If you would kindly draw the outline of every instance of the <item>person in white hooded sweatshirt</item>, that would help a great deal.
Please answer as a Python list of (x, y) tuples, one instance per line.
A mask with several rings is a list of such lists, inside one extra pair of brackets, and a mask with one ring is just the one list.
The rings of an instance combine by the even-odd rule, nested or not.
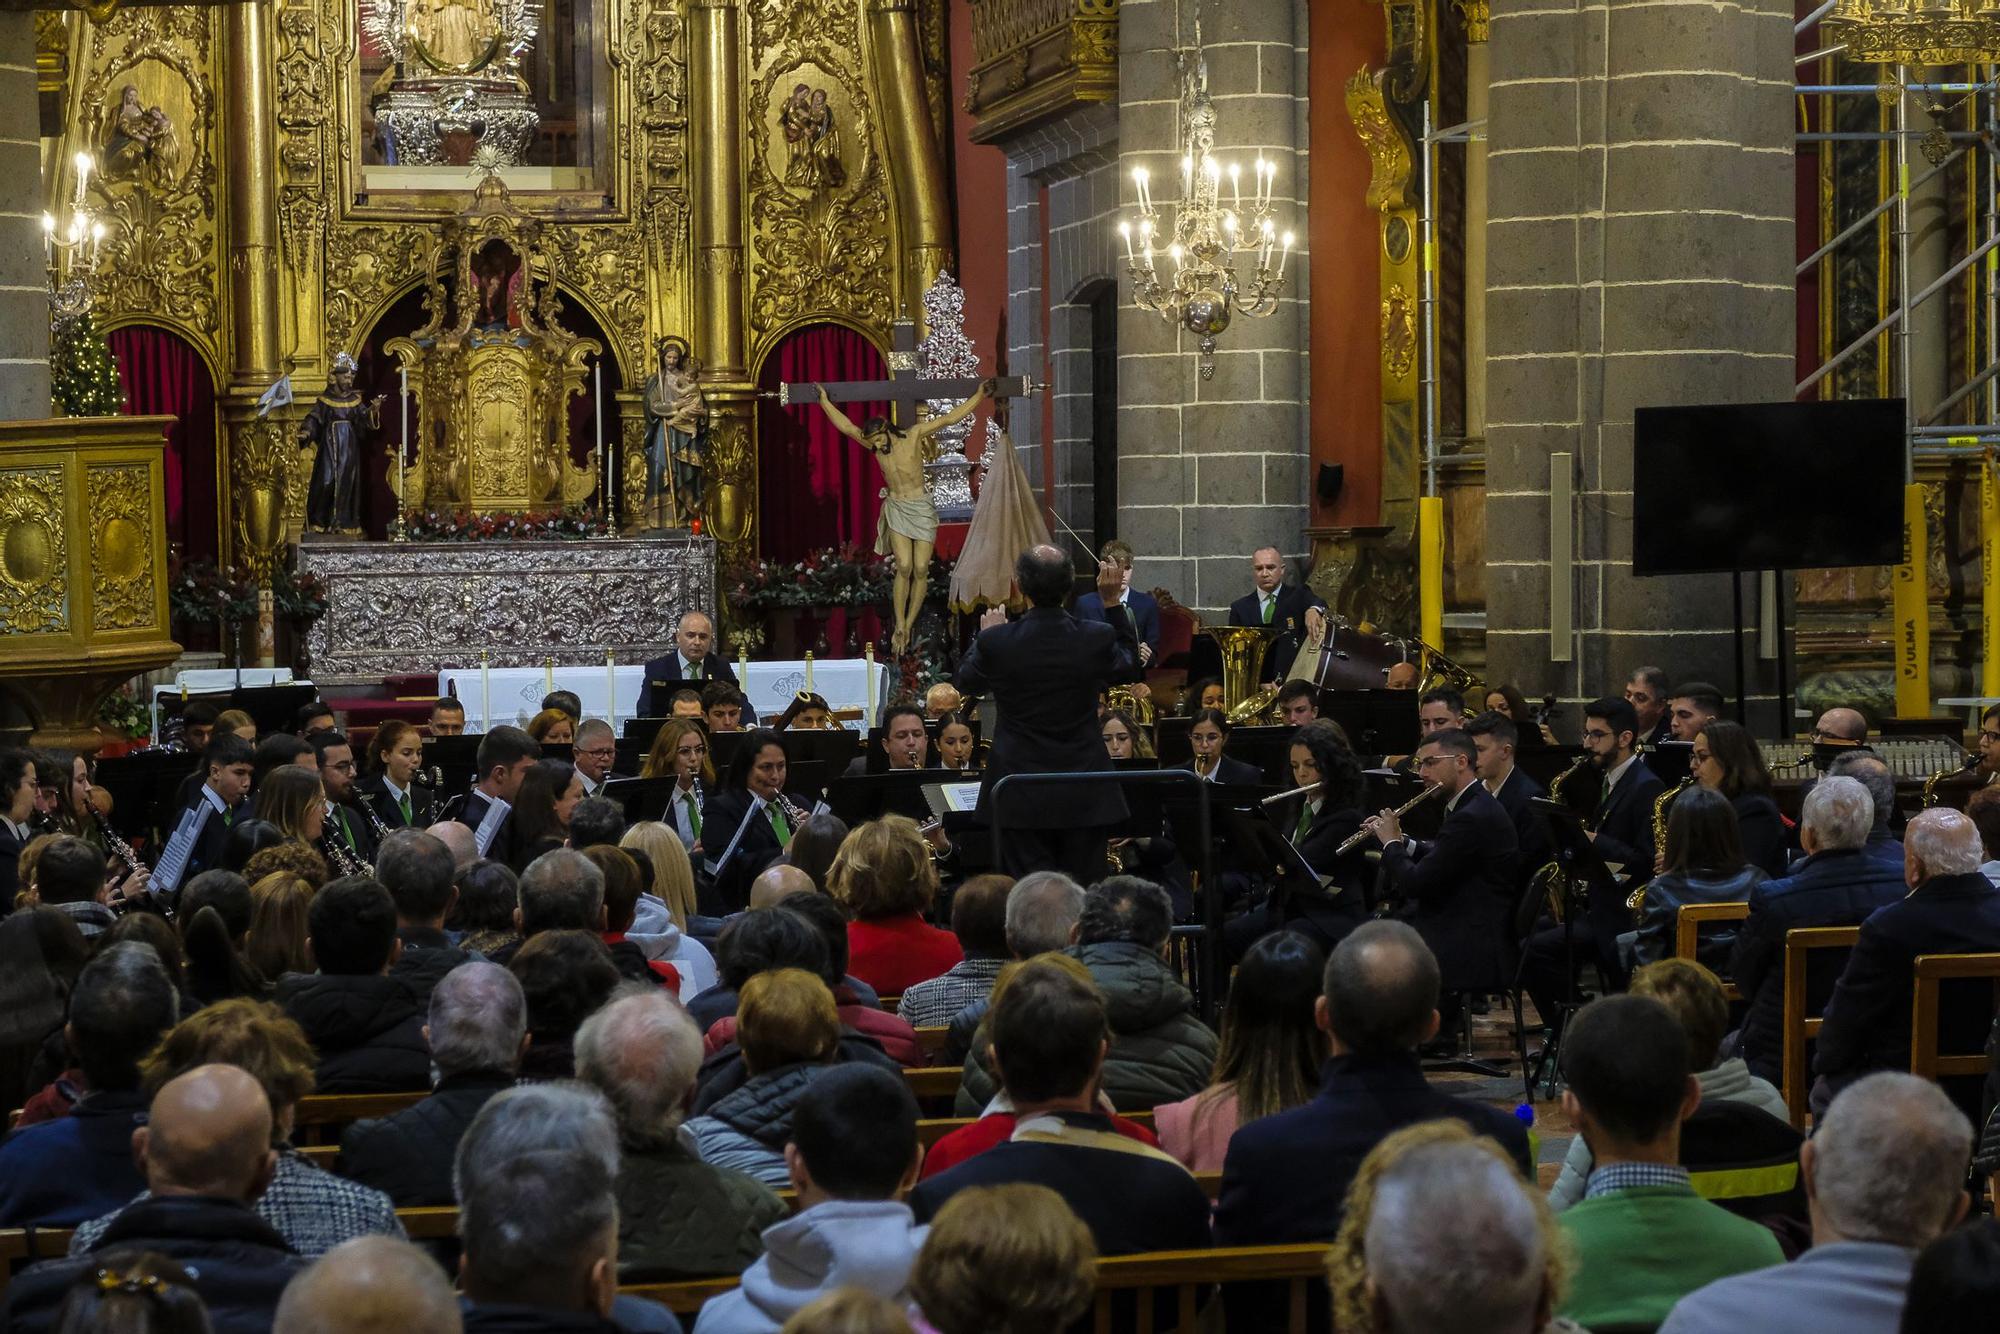
[(916, 1181), (922, 1155), (917, 1132), (918, 1107), (904, 1080), (879, 1066), (854, 1063), (830, 1069), (814, 1080), (795, 1107), (785, 1158), (799, 1211), (762, 1232), (765, 1254), (743, 1272), (740, 1287), (704, 1304), (693, 1334), (776, 1334), (793, 1314), (819, 1297), (842, 1287), (856, 1287), (906, 1307), (908, 1277), (928, 1233), (901, 1199)]

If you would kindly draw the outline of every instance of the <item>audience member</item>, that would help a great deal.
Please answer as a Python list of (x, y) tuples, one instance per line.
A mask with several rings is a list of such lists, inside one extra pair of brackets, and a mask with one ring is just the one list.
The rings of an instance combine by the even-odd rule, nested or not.
[(340, 1167), (342, 1176), (386, 1193), (398, 1208), (446, 1206), (454, 1202), (450, 1165), (458, 1142), (484, 1103), (515, 1082), (526, 1043), (527, 1005), (521, 986), (509, 970), (483, 960), (464, 963), (444, 976), (431, 991), (424, 1034), (436, 1078), (429, 1097), (380, 1119), (363, 1119), (349, 1126), (341, 1138)]
[(521, 873), (519, 886), (520, 904), (515, 920), (524, 940), (544, 931), (563, 929), (601, 933), (604, 929), (604, 884), (602, 872), (582, 853), (566, 848), (555, 848), (534, 859)]
[(796, 914), (780, 913), (769, 907), (751, 909), (730, 919), (717, 942), (718, 985), (695, 997), (688, 1005), (690, 1016), (705, 1035), (711, 1025), (736, 1013), (740, 988), (752, 976), (776, 967), (795, 967), (820, 975), (827, 970), (827, 947), (817, 930)]
[(212, 1334), (214, 1326), (187, 1270), (158, 1253), (134, 1248), (107, 1249), (98, 1259), (98, 1268), (80, 1273), (55, 1317), (55, 1334)]
[[(1025, 960), (1039, 954), (1063, 951), (1074, 943), (1085, 900), (1084, 888), (1061, 871), (1041, 871), (1020, 878), (1008, 893), (1005, 923), (1006, 948), (1014, 960)], [(945, 1045), (938, 1055), (942, 1064), (963, 1064), (970, 1053), (975, 1035), (990, 1004), (989, 997), (981, 997), (968, 1005), (951, 1020)]]
[[(719, 919), (697, 917), (697, 892), (692, 865), (685, 847), (663, 823), (644, 821), (627, 832), (620, 845), (641, 870), (642, 890), (628, 935), (650, 959), (672, 963), (684, 978), (683, 1001), (715, 985), (715, 967), (708, 943), (720, 929)], [(697, 938), (697, 926), (707, 933), (704, 938)]]
[(230, 941), (240, 950), (250, 929), (253, 906), (248, 882), (239, 872), (217, 868), (193, 877), (182, 889), (177, 906), (177, 919), (184, 934), (193, 917), (204, 907), (213, 907), (220, 917)]
[[(288, 1143), (300, 1099), (312, 1091), (313, 1052), (299, 1026), (270, 1004), (240, 998), (207, 1007), (179, 1023), (141, 1064), (143, 1086), (154, 1094), (167, 1082), (205, 1063), (226, 1064), (246, 1071), (258, 1082), (273, 1113), (271, 1146), (278, 1153), (270, 1186), (256, 1202), (257, 1211), (297, 1254), (314, 1257), (353, 1237), (367, 1234), (405, 1235), (386, 1194), (318, 1168)], [(78, 1226), (71, 1248), (72, 1256), (90, 1248), (122, 1214), (116, 1212)]]
[(1264, 936), (1252, 945), (1233, 976), (1223, 1014), (1219, 1049), (1209, 1087), (1188, 1099), (1156, 1106), (1154, 1123), (1162, 1148), (1196, 1173), (1221, 1172), (1229, 1141), (1240, 1125), (1308, 1103), (1319, 1086), (1320, 1071), (1331, 1053), (1325, 1033), (1314, 1021), (1327, 956), (1315, 942), (1297, 931), (1282, 930)]
[[(119, 917), (113, 927), (96, 940), (96, 958), (120, 944), (142, 945), (152, 950), (178, 996), (180, 1012), (194, 1009), (185, 989), (185, 965), (178, 936), (165, 920), (152, 912), (138, 911)], [(57, 1056), (66, 1064), (58, 1075), (21, 1105), (16, 1127), (26, 1127), (67, 1116), (92, 1087), (80, 1057), (77, 1039), (66, 1032), (58, 1053), (53, 1048), (47, 1054)], [(132, 1055), (135, 1061), (147, 1049), (143, 1047)], [(75, 999), (72, 995), (71, 1018), (73, 1023)]]
[(823, 892), (828, 890), (831, 866), (850, 833), (849, 826), (829, 812), (819, 812), (799, 823), (781, 861), (803, 872), (811, 881), (814, 888)]
[[(518, 876), (503, 863), (486, 858), (460, 863), (453, 879), (457, 897), (454, 908), (447, 914), (446, 929), (457, 934), (460, 948), (501, 963), (521, 941), (517, 924), (520, 904)], [(462, 829), (466, 827), (454, 822), (444, 827)]]
[(967, 1006), (988, 996), (999, 971), (1010, 956), (1006, 936), (1006, 911), (1013, 880), (1001, 874), (984, 874), (969, 878), (951, 897), (951, 926), (963, 958), (941, 975), (903, 988), (897, 1014), (914, 1028), (945, 1026)]
[(679, 1322), (661, 1306), (617, 1295), (617, 1181), (619, 1158), (615, 1120), (600, 1094), (573, 1084), (545, 1084), (508, 1089), (484, 1106), (461, 1140), (453, 1164), (459, 1206), (458, 1233), (463, 1252), (458, 1284), (465, 1298), (464, 1329), (470, 1334), (562, 1331), (577, 1334), (679, 1334)]
[(781, 1334), (912, 1334), (913, 1326), (903, 1306), (856, 1287), (844, 1287), (818, 1298), (798, 1310), (782, 1327)]
[(2000, 1308), (2000, 1221), (1987, 1218), (1949, 1232), (1929, 1244), (1915, 1259), (1898, 1334), (1990, 1334), (1994, 1311)]
[(1687, 1036), (1666, 1006), (1648, 996), (1603, 997), (1580, 1010), (1568, 1026), (1560, 1054), (1565, 1079), (1562, 1107), (1590, 1148), (1594, 1161), (1583, 1199), (1558, 1217), (1576, 1258), (1575, 1281), (1561, 1312), (1583, 1326), (1658, 1323), (1684, 1295), (1717, 1279), (1783, 1261), (1783, 1254), (1771, 1231), (1698, 1197), (1678, 1159), (1681, 1124), (1701, 1101), (1701, 1087), (1690, 1067)]
[(705, 1106), (687, 1125), (703, 1161), (750, 1175), (774, 1188), (789, 1182), (784, 1153), (796, 1104), (812, 1081), (838, 1061), (841, 1028), (832, 993), (820, 976), (789, 966), (759, 973), (743, 983), (737, 1015), (744, 1081), (739, 1086)]
[[(1171, 902), (1163, 888), (1132, 877), (1112, 877), (1090, 888), (1077, 927), (1075, 954), (1086, 966), (1103, 998), (1111, 1032), (1110, 1056), (1105, 1065), (1103, 1090), (1118, 1111), (1146, 1110), (1196, 1094), (1206, 1085), (1217, 1055), (1217, 1039), (1194, 1014), (1193, 998), (1165, 962), (1171, 934)], [(997, 1089), (976, 1037), (956, 1104), (961, 1115), (977, 1115)]]
[(765, 1254), (743, 1272), (741, 1287), (707, 1302), (695, 1326), (696, 1334), (775, 1334), (802, 1308), (821, 1295), (849, 1286), (906, 1304), (909, 1273), (926, 1236), (901, 1198), (915, 1180), (921, 1153), (917, 1132), (918, 1108), (904, 1081), (889, 1071), (851, 1064), (825, 1072), (809, 1084), (795, 1106), (784, 1158), (798, 1206), (796, 1214), (766, 1228), (762, 1237)]
[(828, 871), (827, 891), (854, 919), (847, 925), (850, 970), (881, 993), (900, 994), (910, 987), (941, 975), (964, 957), (957, 939), (923, 920), (939, 888), (936, 864), (913, 819), (890, 813), (851, 832)]
[(421, 1091), (429, 1086), (430, 1060), (422, 1036), (422, 1015), (409, 984), (388, 974), (400, 951), (395, 903), (378, 880), (348, 876), (329, 884), (313, 897), (309, 911), (310, 946), (320, 971), (280, 978), (275, 998), (286, 1013), (300, 1024), (319, 1056), (314, 1081), (322, 1094)]
[(1981, 788), (1972, 794), (1965, 807), (1965, 813), (1973, 821), (1979, 832), (1982, 845), (1983, 860), (1979, 869), (1993, 884), (2000, 885), (2000, 788)]
[(910, 1287), (927, 1325), (938, 1334), (1038, 1334), (1071, 1326), (1091, 1308), (1098, 1248), (1088, 1227), (1073, 1213), (1059, 1193), (1041, 1185), (1024, 1183), (968, 1188), (941, 1207), (911, 1273)]
[(314, 967), (310, 946), (310, 906), (317, 887), (305, 879), (290, 872), (276, 871), (251, 882), (253, 909), (251, 928), (246, 937), (246, 961), (262, 977), (276, 981), (290, 974), (310, 974)]
[(0, 1142), (0, 1227), (68, 1227), (114, 1210), (145, 1188), (131, 1153), (133, 1131), (145, 1123), (148, 1100), (140, 1089), (139, 1061), (178, 1020), (178, 994), (154, 951), (141, 944), (113, 944), (82, 970), (70, 999), (65, 1037), (78, 1062), (85, 1092), (61, 1118), (23, 1127)]
[(450, 1282), (434, 1258), (412, 1244), (383, 1237), (363, 1237), (344, 1243), (313, 1263), (287, 1287), (278, 1307), (272, 1334), (402, 1334), (413, 1329), (426, 1334), (458, 1334), (463, 1325), (458, 1301)]
[[(1692, 961), (1672, 957), (1641, 968), (1632, 979), (1630, 992), (1658, 1000), (1674, 1015), (1687, 1037), (1690, 1067), (1700, 1084), (1702, 1108), (1729, 1102), (1753, 1108), (1782, 1127), (1782, 1137), (1773, 1143), (1764, 1136), (1742, 1136), (1771, 1144), (1771, 1157), (1795, 1156), (1797, 1135), (1789, 1125), (1789, 1109), (1780, 1091), (1768, 1081), (1751, 1074), (1742, 1058), (1720, 1059), (1720, 1048), (1728, 1026), (1729, 1004), (1719, 980), (1709, 970)], [(1559, 1212), (1582, 1200), (1594, 1162), (1588, 1142), (1581, 1135), (1573, 1136), (1562, 1170), (1549, 1195), (1551, 1207)], [(1687, 1153), (1686, 1129), (1683, 1125), (1682, 1166), (1694, 1166)]]
[(25, 1097), (44, 1083), (55, 1068), (45, 1055), (52, 1042), (59, 1044), (71, 990), (89, 956), (89, 948), (71, 917), (51, 908), (37, 907), (18, 910), (0, 920), (0, 1089), (9, 1107), (20, 1106)]
[(138, 1248), (179, 1264), (190, 1275), (217, 1334), (263, 1334), (270, 1329), (283, 1289), (304, 1263), (252, 1206), (271, 1183), (274, 1170), (272, 1109), (254, 1077), (228, 1065), (201, 1065), (164, 1083), (151, 1101), (147, 1123), (133, 1132), (132, 1149), (149, 1189), (87, 1243), (80, 1235), (69, 1258), (35, 1265), (15, 1278), (7, 1291), (5, 1328), (18, 1334), (35, 1334), (52, 1329), (56, 1310), (74, 1284), (106, 1268), (105, 1255)]
[(783, 860), (772, 863), (752, 881), (749, 910), (753, 911), (772, 906), (795, 894), (812, 894), (821, 892), (811, 874)]
[(597, 932), (565, 929), (544, 931), (523, 943), (508, 966), (522, 987), (526, 1005), (529, 1041), (519, 1064), (523, 1080), (568, 1079), (574, 1074), (573, 1039), (582, 1022), (607, 1002), (619, 984), (620, 976)]
[[(1644, 904), (1631, 950), (1634, 965), (1649, 964), (1673, 955), (1679, 910), (1683, 905), (1746, 902), (1754, 888), (1768, 879), (1766, 872), (1746, 858), (1736, 811), (1720, 790), (1697, 785), (1682, 792), (1671, 802), (1664, 843), (1659, 850), (1659, 872), (1647, 883)], [(1697, 941), (1697, 960), (1713, 969), (1727, 969), (1736, 934), (1733, 926), (1704, 931)]]
[(428, 1005), (431, 990), (444, 975), (473, 958), (453, 940), (444, 925), (454, 904), (456, 866), (449, 848), (429, 834), (412, 828), (393, 831), (382, 842), (375, 859), (376, 875), (394, 902), (399, 953), (388, 975), (409, 987), (420, 1010)]
[(331, 879), (330, 870), (324, 857), (313, 846), (294, 838), (286, 838), (254, 853), (241, 867), (241, 872), (253, 889), (265, 877), (280, 872), (302, 879), (315, 891)]
[(667, 986), (677, 994), (681, 993), (683, 977), (676, 965), (650, 959), (638, 943), (627, 938), (643, 888), (638, 864), (630, 855), (615, 846), (599, 844), (582, 853), (600, 871), (604, 883), (603, 928), (599, 934), (621, 976), (630, 982)]
[(1782, 1074), (1783, 958), (1785, 936), (1792, 928), (1858, 925), (1881, 907), (1900, 899), (1909, 891), (1902, 876), (1900, 852), (1894, 868), (1871, 854), (1867, 846), (1874, 811), (1870, 795), (1858, 779), (1835, 775), (1820, 779), (1803, 800), (1800, 836), (1807, 857), (1793, 866), (1789, 876), (1753, 887), (1749, 899), (1749, 915), (1735, 939), (1728, 974), (1749, 1002), (1737, 1047), (1752, 1073), (1770, 1082)]
[(1900, 871), (1904, 859), (1903, 846), (1891, 828), (1898, 818), (1895, 778), (1882, 758), (1868, 750), (1843, 755), (1833, 760), (1826, 772), (1827, 777), (1849, 777), (1860, 783), (1870, 796), (1873, 818), (1866, 846), (1870, 855), (1886, 861)]
[(1050, 1185), (1088, 1226), (1104, 1254), (1209, 1246), (1208, 1199), (1184, 1167), (1161, 1150), (1118, 1134), (1097, 1103), (1113, 1035), (1106, 1002), (1097, 985), (1050, 960), (1030, 960), (1002, 989), (989, 1018), (989, 1058), (1018, 1120), (1010, 1138), (925, 1181), (910, 1196), (918, 1218), (927, 1221), (955, 1194), (970, 1187), (1020, 1182)]
[(1970, 1203), (1963, 1188), (1972, 1148), (1972, 1125), (1937, 1085), (1907, 1074), (1880, 1071), (1850, 1085), (1836, 1097), (1799, 1153), (1811, 1213), (1813, 1246), (1792, 1263), (1719, 1280), (1680, 1300), (1662, 1328), (1662, 1334), (1723, 1334), (1751, 1328), (1766, 1334), (1897, 1334), (1917, 1252), (1960, 1222)]
[(109, 904), (104, 854), (79, 837), (60, 834), (44, 846), (31, 874), (22, 875), (32, 902), (48, 906), (71, 916), (86, 940), (95, 940), (112, 926), (116, 919)]
[(627, 824), (622, 805), (604, 796), (590, 795), (577, 802), (569, 820), (569, 846), (580, 851), (597, 846), (617, 846), (627, 833)]
[[(622, 1282), (661, 1282), (741, 1272), (764, 1251), (760, 1233), (786, 1216), (786, 1207), (769, 1188), (749, 1176), (704, 1162), (680, 1133), (700, 1056), (700, 1038), (685, 1010), (658, 992), (623, 995), (586, 1020), (576, 1038), (577, 1078), (602, 1092), (616, 1116), (622, 1157), (617, 1183), (619, 1228), (618, 1273)], [(864, 1152), (874, 1127), (863, 1127), (856, 1136), (857, 1151)]]
[[(1869, 915), (1824, 1011), (1813, 1067), (1818, 1078), (1811, 1098), (1817, 1114), (1844, 1085), (1876, 1069), (1909, 1069), (1914, 960), (1924, 954), (2000, 952), (2000, 891), (1977, 870), (1984, 856), (1976, 826), (1961, 811), (1933, 807), (1914, 816), (1905, 830), (1905, 881), (1911, 893)], [(1980, 1033), (1967, 1035), (1971, 1045), (1984, 1039), (1989, 1018), (1980, 1016)]]
[(456, 869), (461, 871), (479, 859), (474, 830), (456, 820), (447, 820), (431, 824), (425, 831), (445, 845), (452, 854)]
[[(184, 1008), (190, 1010), (236, 997), (267, 998), (271, 985), (242, 952), (249, 932), (232, 939), (230, 926), (215, 905), (204, 903), (191, 913), (183, 910), (179, 917), (183, 950), (187, 960)], [(213, 871), (203, 875), (226, 876), (241, 883), (241, 877), (232, 872)], [(246, 884), (244, 897), (247, 905), (250, 896)]]
[(1357, 1171), (1326, 1267), (1337, 1327), (1346, 1334), (1579, 1334), (1573, 1323), (1550, 1319), (1564, 1289), (1566, 1275), (1560, 1239), (1550, 1210), (1499, 1147), (1458, 1120), (1442, 1118), (1395, 1131), (1370, 1151)]

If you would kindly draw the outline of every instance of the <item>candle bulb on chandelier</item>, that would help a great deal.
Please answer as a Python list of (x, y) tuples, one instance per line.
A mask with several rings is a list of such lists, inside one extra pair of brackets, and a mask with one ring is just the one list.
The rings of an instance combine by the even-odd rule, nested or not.
[(1240, 213), (1241, 206), (1240, 183), (1240, 164), (1232, 162), (1229, 168), (1229, 174), (1231, 186), (1231, 195), (1232, 209)]
[(106, 227), (101, 223), (93, 223), (90, 232), (91, 238), (90, 261), (94, 265), (98, 258), (102, 241), (106, 233)]
[(1133, 170), (1133, 177), (1138, 204), (1142, 215), (1152, 213), (1152, 206), (1149, 190), (1149, 173), (1144, 167), (1138, 167)]
[(74, 206), (80, 208), (85, 198), (88, 181), (93, 166), (93, 162), (88, 152), (78, 151), (73, 158), (76, 172), (76, 182)]
[(1280, 255), (1276, 275), (1276, 280), (1282, 280), (1290, 250), (1294, 243), (1294, 234), (1288, 230), (1282, 237), (1283, 250)]
[(1129, 223), (1121, 222), (1118, 229), (1124, 244), (1126, 258), (1129, 266), (1134, 262), (1134, 253), (1131, 236), (1131, 229)]
[(1182, 197), (1184, 201), (1192, 194), (1193, 166), (1193, 160), (1191, 155), (1184, 155), (1182, 161)]

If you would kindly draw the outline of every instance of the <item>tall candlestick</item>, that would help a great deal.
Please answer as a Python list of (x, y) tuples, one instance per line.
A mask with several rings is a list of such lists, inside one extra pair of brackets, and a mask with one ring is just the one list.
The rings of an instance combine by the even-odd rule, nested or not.
[(611, 464), (604, 442), (602, 380), (602, 362), (601, 358), (594, 363), (593, 402), (597, 451), (602, 474), (601, 495), (601, 506), (605, 523), (609, 525), (612, 508), (611, 486), (612, 478)]
[(807, 652), (804, 657), (805, 690), (810, 694), (814, 689), (814, 660), (812, 652)]
[(617, 722), (615, 656), (612, 651), (607, 650), (605, 659), (607, 684), (606, 707), (607, 717), (613, 728), (615, 735)]
[(480, 654), (481, 670), (481, 717), (482, 731), (491, 730), (490, 677), (490, 652), (483, 647)]
[(747, 664), (748, 660), (746, 642), (739, 639), (738, 644), (737, 667), (738, 688), (748, 693), (748, 681)]
[(406, 364), (399, 367), (400, 387), (401, 434), (398, 446), (397, 477), (398, 508), (396, 530), (398, 539), (406, 536), (406, 517), (409, 506), (409, 498), (407, 494), (407, 451), (409, 440), (410, 412), (408, 369)]
[(554, 666), (552, 656), (545, 656), (544, 666), (545, 672), (545, 696), (554, 692), (555, 688), (555, 681), (553, 673)]
[(864, 708), (864, 727), (874, 727), (877, 696), (875, 644), (872, 640), (865, 645), (864, 654), (866, 663), (865, 674), (867, 696)]

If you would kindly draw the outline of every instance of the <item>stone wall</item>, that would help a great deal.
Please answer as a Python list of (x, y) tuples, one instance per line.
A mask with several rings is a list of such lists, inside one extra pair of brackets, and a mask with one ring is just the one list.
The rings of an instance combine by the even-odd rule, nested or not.
[(51, 415), (48, 356), (48, 314), (41, 215), (43, 211), (33, 13), (0, 13), (0, 181), (7, 182), (0, 196), (0, 420), (45, 418)]

